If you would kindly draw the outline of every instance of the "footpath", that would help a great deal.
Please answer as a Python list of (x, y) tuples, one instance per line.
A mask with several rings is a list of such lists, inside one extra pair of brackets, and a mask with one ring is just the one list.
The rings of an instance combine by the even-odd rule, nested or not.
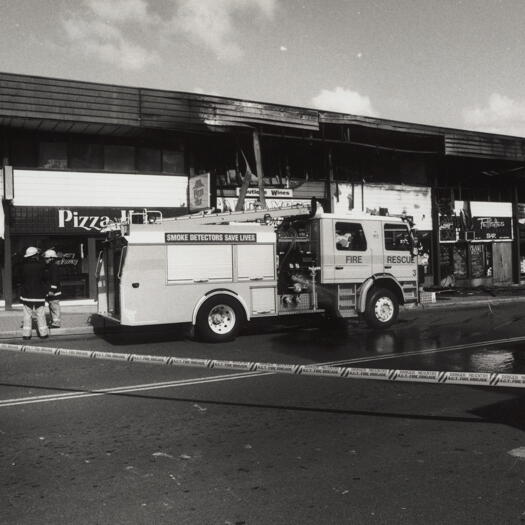
[[(491, 305), (518, 302), (525, 302), (525, 286), (513, 286), (502, 288), (488, 288), (437, 290), (433, 291), (435, 302), (425, 302), (414, 307), (418, 310), (444, 309), (473, 308)], [(97, 307), (95, 303), (77, 304), (73, 302), (63, 301), (62, 306), (62, 319), (61, 328), (50, 329), (50, 335), (88, 335), (97, 332), (104, 332), (105, 327), (113, 325), (96, 314)], [(22, 338), (22, 309), (20, 305), (14, 305), (13, 310), (0, 310), (0, 339)], [(35, 321), (33, 321), (33, 337), (38, 340)], [(428, 291), (425, 295), (428, 300), (430, 300)], [(47, 310), (46, 314), (49, 321), (49, 314)]]

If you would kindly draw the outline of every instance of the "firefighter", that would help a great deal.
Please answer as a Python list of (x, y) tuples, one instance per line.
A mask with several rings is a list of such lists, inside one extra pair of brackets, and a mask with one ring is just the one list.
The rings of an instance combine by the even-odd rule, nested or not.
[(36, 313), (38, 333), (41, 338), (48, 338), (48, 329), (45, 317), (45, 298), (46, 294), (45, 271), (45, 263), (41, 260), (38, 248), (34, 247), (28, 247), (25, 253), (21, 273), (22, 281), (22, 285), (20, 298), (23, 306), (23, 339), (27, 340), (31, 338), (33, 313)]
[(46, 298), (48, 303), (51, 316), (51, 321), (50, 328), (59, 328), (61, 324), (61, 310), (60, 305), (61, 291), (58, 273), (58, 268), (56, 264), (57, 255), (54, 249), (49, 249), (44, 252), (44, 257), (47, 267), (47, 278), (49, 289)]

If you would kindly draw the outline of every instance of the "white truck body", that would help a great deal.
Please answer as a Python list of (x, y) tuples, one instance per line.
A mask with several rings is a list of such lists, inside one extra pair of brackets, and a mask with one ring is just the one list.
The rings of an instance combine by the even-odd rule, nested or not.
[[(99, 262), (99, 314), (129, 326), (175, 323), (191, 323), (209, 332), (206, 338), (220, 340), (228, 338), (239, 329), (236, 325), (232, 333), (221, 322), (236, 324), (255, 317), (327, 312), (339, 317), (379, 316), (375, 326), (389, 326), (397, 316), (397, 305), (417, 301), (417, 267), (409, 245), (410, 231), (400, 218), (360, 215), (334, 215), (321, 212), (311, 216), (303, 209), (244, 213), (163, 219), (136, 224), (131, 219), (110, 235)], [(370, 298), (378, 289), (389, 290), (392, 311), (381, 321), (381, 304), (369, 307)], [(273, 220), (274, 224), (250, 221), (255, 218)], [(378, 310), (375, 316), (366, 308)], [(222, 298), (225, 305), (216, 305)]]

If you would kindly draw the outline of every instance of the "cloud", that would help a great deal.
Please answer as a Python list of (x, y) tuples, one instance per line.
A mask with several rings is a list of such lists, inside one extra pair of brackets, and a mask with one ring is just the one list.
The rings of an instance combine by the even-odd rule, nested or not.
[(88, 21), (80, 19), (70, 19), (64, 21), (64, 26), (67, 36), (73, 41), (80, 41), (94, 39), (102, 41), (117, 40), (122, 38), (121, 32), (115, 27), (107, 23), (98, 20)]
[(467, 108), (463, 110), (463, 119), (466, 127), (480, 131), (504, 134), (518, 136), (525, 136), (525, 100), (517, 101), (498, 93), (494, 93), (489, 96), (488, 104), (484, 107)]
[(115, 65), (126, 70), (139, 70), (151, 64), (159, 63), (159, 57), (157, 53), (149, 50), (126, 37), (125, 24), (133, 23), (142, 27), (155, 21), (155, 16), (147, 14), (147, 4), (142, 0), (85, 0), (85, 10), (62, 20), (66, 36), (74, 48), (86, 55), (95, 57), (102, 61)]
[(238, 60), (243, 54), (242, 48), (235, 38), (236, 29), (235, 24), (235, 18), (241, 15), (246, 16), (246, 11), (251, 11), (270, 19), (273, 15), (277, 4), (277, 0), (178, 0), (174, 16), (169, 25), (170, 30), (175, 34), (183, 34), (195, 43), (203, 46), (213, 51), (217, 58), (228, 61)]
[(142, 22), (147, 21), (150, 17), (147, 4), (144, 0), (87, 0), (87, 5), (94, 14), (100, 18), (112, 21), (121, 21), (132, 20)]
[(75, 5), (73, 14), (62, 20), (66, 36), (72, 44), (79, 52), (128, 70), (138, 70), (160, 62), (159, 54), (153, 50), (162, 48), (175, 39), (184, 39), (211, 51), (220, 60), (235, 61), (243, 57), (243, 49), (238, 37), (244, 24), (252, 23), (253, 18), (262, 17), (266, 19), (272, 19), (279, 0), (166, 0), (162, 6), (163, 12), (162, 17), (152, 9), (159, 9), (159, 3), (149, 0), (83, 0), (83, 3)]
[(372, 105), (369, 97), (352, 90), (339, 87), (332, 90), (323, 89), (319, 94), (312, 99), (313, 106), (322, 110), (369, 116), (375, 117), (379, 116)]

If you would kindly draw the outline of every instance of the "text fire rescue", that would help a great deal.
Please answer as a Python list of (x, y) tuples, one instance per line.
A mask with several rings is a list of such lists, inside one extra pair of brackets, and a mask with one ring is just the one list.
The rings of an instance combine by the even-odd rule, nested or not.
[(169, 243), (173, 242), (178, 243), (204, 243), (202, 242), (211, 243), (257, 243), (257, 233), (206, 233), (188, 232), (186, 233), (165, 233), (165, 242)]
[[(412, 257), (410, 256), (386, 256), (386, 264), (409, 264), (413, 262)], [(362, 256), (347, 256), (345, 260), (347, 264), (363, 264), (364, 262)]]

